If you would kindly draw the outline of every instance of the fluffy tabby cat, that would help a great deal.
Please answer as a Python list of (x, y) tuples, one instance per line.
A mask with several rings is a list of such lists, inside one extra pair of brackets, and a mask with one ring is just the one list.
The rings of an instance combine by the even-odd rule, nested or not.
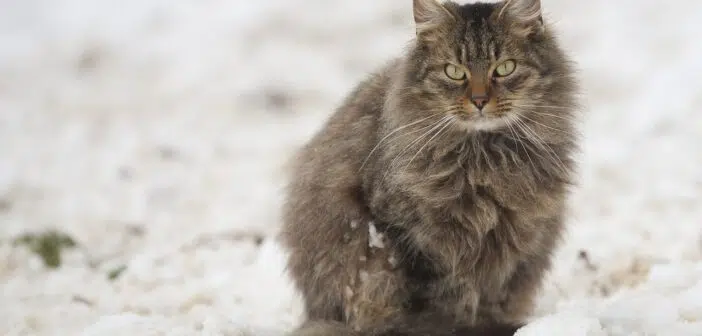
[(566, 200), (574, 169), (572, 154), (576, 148), (575, 107), (576, 84), (569, 60), (560, 47), (551, 28), (542, 21), (540, 0), (509, 0), (497, 3), (458, 4), (433, 0), (413, 0), (417, 36), (404, 56), (394, 61), (361, 83), (321, 130), (298, 154), (285, 205), (282, 239), (290, 254), (288, 269), (305, 300), (308, 322), (293, 335), (317, 336), (346, 335), (512, 335), (527, 320), (563, 228)]

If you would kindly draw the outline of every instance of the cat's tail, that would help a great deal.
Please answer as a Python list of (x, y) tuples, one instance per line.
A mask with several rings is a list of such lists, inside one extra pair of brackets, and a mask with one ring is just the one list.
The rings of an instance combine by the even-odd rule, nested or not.
[(289, 336), (512, 336), (524, 325), (514, 324), (465, 325), (452, 323), (448, 323), (443, 319), (433, 319), (421, 318), (411, 319), (407, 318), (400, 322), (396, 322), (371, 328), (358, 332), (339, 322), (317, 321), (308, 322)]

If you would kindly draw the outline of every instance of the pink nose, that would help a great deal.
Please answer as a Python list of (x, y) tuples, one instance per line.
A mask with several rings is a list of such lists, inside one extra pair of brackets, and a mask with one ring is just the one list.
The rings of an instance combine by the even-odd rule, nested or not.
[(489, 97), (487, 96), (472, 96), (471, 99), (472, 103), (480, 110), (482, 110), (489, 101)]

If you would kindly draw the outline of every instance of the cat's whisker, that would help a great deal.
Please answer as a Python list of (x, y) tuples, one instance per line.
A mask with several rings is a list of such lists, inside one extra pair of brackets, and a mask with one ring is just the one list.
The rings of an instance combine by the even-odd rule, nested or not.
[(415, 130), (405, 133), (397, 137), (405, 136), (424, 131), (430, 129), (420, 136), (416, 138), (406, 146), (402, 151), (406, 151), (410, 147), (421, 141), (421, 139), (427, 136), (434, 130), (440, 126), (449, 116), (444, 116), (444, 117), (431, 124), (427, 125)]
[(563, 133), (563, 134), (570, 135), (570, 132), (567, 131), (562, 129), (556, 128), (552, 126), (546, 125), (527, 116), (522, 115), (521, 117), (533, 123), (551, 130)]
[(437, 131), (435, 135), (430, 138), (415, 154), (409, 161), (406, 166), (406, 167), (410, 165), (420, 152), (430, 144), (432, 140), (433, 140), (455, 121), (455, 118), (451, 117), (447, 121), (443, 127)]
[[(380, 144), (391, 136), (395, 133), (402, 130), (432, 118), (444, 115), (445, 117), (449, 114), (458, 112), (463, 108), (454, 106), (448, 109), (433, 109), (434, 112), (438, 111), (438, 113), (434, 113), (431, 115), (407, 125), (399, 127), (391, 132), (382, 139), (379, 142), (371, 151), (364, 161), (362, 168), (366, 163), (372, 153), (378, 149)], [(390, 139), (390, 141), (398, 139), (405, 136), (419, 132), (436, 125), (437, 124), (430, 124), (411, 131), (400, 134)], [(387, 143), (390, 144), (391, 142)]]
[(422, 119), (415, 121), (411, 123), (397, 128), (383, 137), (369, 153), (360, 166), (359, 171), (362, 170), (374, 152), (379, 148), (381, 144), (391, 136), (398, 132), (410, 127), (427, 120), (440, 115), (440, 113), (436, 113)]
[(559, 109), (566, 110), (570, 111), (573, 108), (564, 106), (543, 105), (530, 105), (518, 104), (514, 104), (512, 105), (516, 107), (527, 108), (538, 108), (555, 109)]
[[(398, 159), (402, 157), (402, 156), (408, 149), (417, 144), (423, 139), (434, 131), (442, 126), (444, 122), (448, 120), (449, 116), (445, 116), (435, 123), (431, 125), (431, 129), (418, 137), (407, 145), (403, 150), (399, 152), (389, 165), (390, 168), (394, 167)], [(389, 171), (392, 169), (387, 169)]]
[[(522, 126), (522, 131), (531, 139), (534, 144), (538, 146), (545, 151), (544, 154), (548, 156), (555, 165), (564, 172), (567, 172), (568, 170), (562, 160), (558, 156), (550, 145), (545, 141), (528, 125), (522, 120), (517, 120), (517, 124)], [(534, 152), (538, 155), (543, 159), (546, 159), (537, 152)]]
[[(440, 123), (441, 123), (441, 120), (437, 121), (439, 122), (428, 125), (427, 125), (415, 130), (409, 131), (395, 137), (389, 142), (386, 144), (390, 145), (393, 143), (392, 141), (417, 133), (422, 132), (430, 128), (437, 127), (437, 123)], [(406, 151), (409, 147), (413, 146), (421, 140), (420, 138), (425, 136), (432, 131), (430, 130), (423, 135), (416, 139), (411, 142), (402, 152)]]
[[(525, 128), (526, 125), (520, 119), (515, 119), (515, 125), (526, 138), (528, 144), (532, 144), (536, 146), (541, 150), (546, 151), (546, 149), (540, 141), (540, 140), (536, 139), (532, 133)], [(553, 161), (549, 154), (549, 159), (545, 158), (538, 150), (532, 152), (542, 160)], [(525, 146), (525, 141), (521, 141), (522, 145)]]
[[(535, 108), (529, 108), (525, 110), (527, 113), (532, 114), (541, 115), (549, 117), (557, 118), (567, 122), (571, 122), (574, 121), (574, 117), (568, 114), (561, 115), (552, 113), (544, 112)], [(520, 108), (522, 107), (520, 106), (514, 106)]]
[(561, 119), (565, 121), (569, 122), (574, 120), (573, 117), (566, 115), (559, 115), (548, 113), (538, 111), (534, 110), (530, 110), (527, 112), (539, 115)]
[(431, 134), (431, 133), (440, 128), (452, 118), (450, 116), (446, 116), (435, 123), (431, 125), (431, 129), (418, 137), (409, 144), (401, 151), (398, 153), (388, 166), (388, 171), (384, 174), (383, 179), (384, 181), (387, 177), (389, 172), (396, 166), (398, 162), (410, 148), (418, 144), (425, 138)]
[(529, 151), (526, 147), (524, 143), (524, 141), (521, 141), (516, 133), (516, 132), (511, 124), (511, 123), (515, 121), (516, 118), (512, 116), (513, 117), (508, 117), (509, 121), (508, 120), (507, 125), (511, 133), (515, 138), (515, 141), (521, 145), (533, 169), (536, 170), (536, 167), (529, 153)]
[(447, 106), (449, 107), (442, 108), (438, 108), (434, 109), (426, 110), (423, 112), (432, 113), (436, 112), (443, 113), (450, 113), (457, 112), (463, 110), (463, 107), (459, 106)]
[(446, 116), (443, 118), (438, 122), (434, 124), (432, 128), (423, 134), (419, 137), (418, 137), (407, 146), (399, 153), (401, 155), (405, 153), (412, 147), (419, 144), (422, 140), (429, 136), (435, 131), (443, 126), (443, 124), (447, 122), (450, 117)]

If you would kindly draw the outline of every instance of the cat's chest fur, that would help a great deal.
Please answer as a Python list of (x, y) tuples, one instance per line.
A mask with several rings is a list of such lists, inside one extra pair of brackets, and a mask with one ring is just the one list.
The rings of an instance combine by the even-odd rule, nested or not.
[(532, 224), (540, 214), (547, 212), (544, 206), (550, 204), (548, 187), (555, 183), (542, 168), (529, 164), (526, 152), (520, 153), (509, 139), (490, 137), (476, 139), (449, 147), (432, 148), (417, 159), (385, 166), (389, 167), (371, 198), (371, 210), (390, 226), (400, 227), (404, 236), (398, 237), (425, 255), (444, 287), (452, 283), (473, 287), (484, 293), (499, 292), (520, 261), (527, 257), (533, 245), (537, 245), (541, 235)]

